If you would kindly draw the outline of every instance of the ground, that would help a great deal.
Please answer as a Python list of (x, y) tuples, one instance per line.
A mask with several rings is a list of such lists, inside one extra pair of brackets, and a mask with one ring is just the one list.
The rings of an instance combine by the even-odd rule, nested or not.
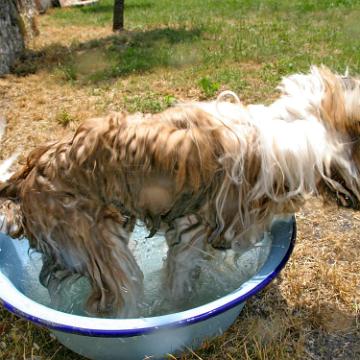
[[(84, 119), (118, 110), (156, 112), (172, 105), (174, 101), (214, 98), (221, 90), (230, 89), (237, 92), (244, 103), (269, 102), (277, 96), (276, 85), (283, 75), (309, 70), (310, 64), (325, 64), (335, 71), (344, 72), (347, 65), (351, 73), (360, 74), (360, 6), (356, 0), (295, 0), (289, 3), (270, 0), (202, 0), (173, 1), (169, 0), (126, 0), (125, 32), (114, 35), (111, 31), (112, 0), (100, 0), (97, 6), (75, 9), (55, 9), (37, 19), (41, 35), (28, 45), (29, 51), (13, 68), (13, 74), (0, 79), (0, 112), (7, 118), (9, 126), (0, 150), (0, 158), (5, 158), (17, 149), (25, 154), (40, 143), (68, 134)], [(325, 207), (319, 199), (312, 199), (297, 216), (298, 236), (293, 255), (280, 276), (268, 287), (249, 301), (236, 323), (222, 336), (206, 343), (199, 349), (191, 350), (182, 357), (186, 359), (360, 359), (360, 243), (358, 237), (360, 226), (360, 214), (348, 209)], [(81, 359), (63, 347), (49, 333), (11, 315), (0, 307), (0, 359)]]

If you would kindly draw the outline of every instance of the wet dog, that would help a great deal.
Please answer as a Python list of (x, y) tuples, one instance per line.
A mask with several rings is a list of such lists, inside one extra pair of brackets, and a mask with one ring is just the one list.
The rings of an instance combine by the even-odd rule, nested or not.
[(136, 219), (143, 220), (151, 235), (163, 230), (169, 246), (166, 286), (171, 296), (181, 298), (193, 290), (199, 261), (208, 246), (242, 251), (256, 243), (269, 228), (274, 217), (295, 213), (311, 195), (322, 195), (332, 201), (340, 200), (342, 204), (357, 207), (359, 202), (360, 130), (360, 81), (353, 77), (336, 75), (325, 68), (313, 67), (308, 74), (297, 74), (284, 78), (280, 85), (281, 97), (268, 106), (235, 104), (222, 101), (182, 104), (155, 115), (117, 113), (84, 122), (71, 137), (39, 147), (29, 154), (25, 165), (0, 186), (0, 196), (4, 218), (2, 230), (14, 237), (27, 236), (31, 246), (45, 255), (41, 281), (45, 286), (61, 281), (74, 274), (84, 275), (90, 280), (92, 291), (87, 302), (90, 312), (105, 314), (113, 313), (131, 316), (142, 293), (142, 274), (127, 244)]

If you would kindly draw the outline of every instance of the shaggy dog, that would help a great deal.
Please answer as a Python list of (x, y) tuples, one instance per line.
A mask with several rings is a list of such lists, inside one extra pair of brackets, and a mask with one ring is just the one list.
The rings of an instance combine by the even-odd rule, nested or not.
[(167, 286), (172, 297), (182, 297), (192, 291), (200, 258), (209, 243), (216, 248), (230, 247), (240, 251), (256, 243), (269, 228), (274, 216), (296, 213), (309, 195), (320, 194), (332, 200), (339, 198), (345, 204), (357, 207), (360, 196), (359, 168), (360, 162), (360, 80), (331, 73), (327, 68), (314, 68), (307, 74), (298, 74), (282, 79), (280, 98), (268, 106), (234, 104), (222, 101), (183, 104), (154, 115), (116, 113), (104, 118), (92, 119), (83, 123), (72, 137), (39, 147), (28, 156), (26, 164), (7, 181), (0, 185), (0, 197), (5, 218), (2, 229), (13, 237), (27, 236), (32, 247), (44, 254), (44, 265), (40, 280), (45, 284), (60, 282), (72, 274), (85, 275), (90, 280), (92, 291), (87, 302), (89, 311), (103, 314), (116, 313), (125, 316), (132, 314), (142, 293), (142, 274), (126, 244), (136, 219), (143, 220), (151, 235), (163, 230), (169, 245), (167, 264)]

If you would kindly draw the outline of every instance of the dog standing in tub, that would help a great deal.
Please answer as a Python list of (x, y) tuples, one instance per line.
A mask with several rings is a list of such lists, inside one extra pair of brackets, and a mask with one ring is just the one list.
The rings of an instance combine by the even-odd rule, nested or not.
[(360, 80), (334, 74), (327, 69), (313, 67), (309, 74), (298, 74), (282, 79), (280, 98), (268, 106), (233, 104), (226, 102), (197, 102), (180, 105), (155, 115), (115, 113), (105, 118), (91, 119), (81, 124), (73, 136), (35, 149), (28, 157), (25, 166), (0, 185), (1, 212), (5, 215), (1, 230), (16, 238), (24, 235), (29, 239), (31, 247), (43, 253), (44, 265), (40, 280), (46, 286), (62, 281), (74, 274), (85, 275), (93, 288), (86, 305), (91, 313), (133, 316), (136, 312), (136, 305), (142, 294), (142, 274), (127, 244), (136, 219), (143, 220), (152, 235), (164, 230), (169, 247), (166, 265), (166, 289), (173, 298), (182, 299), (195, 287), (198, 263), (207, 247), (229, 248), (240, 251), (256, 243), (269, 228), (274, 217), (295, 213), (311, 194), (320, 194), (329, 199), (357, 208), (360, 197), (359, 167), (360, 163)]

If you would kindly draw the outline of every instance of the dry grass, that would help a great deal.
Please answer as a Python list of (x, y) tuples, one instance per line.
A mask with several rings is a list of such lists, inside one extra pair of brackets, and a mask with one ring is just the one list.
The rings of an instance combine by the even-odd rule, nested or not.
[[(201, 348), (184, 355), (182, 359), (272, 359), (276, 360), (295, 359), (360, 359), (360, 325), (359, 321), (360, 297), (360, 243), (358, 237), (360, 230), (360, 215), (348, 209), (325, 208), (319, 200), (312, 200), (297, 217), (298, 225), (298, 239), (293, 256), (279, 278), (267, 288), (248, 302), (240, 318), (223, 336), (203, 344)], [(1, 147), (0, 158), (4, 158), (20, 147), (25, 154), (39, 143), (71, 133), (78, 123), (86, 118), (125, 108), (132, 110), (157, 111), (169, 105), (173, 99), (203, 99), (204, 94), (198, 85), (199, 80), (213, 74), (200, 66), (155, 66), (149, 70), (90, 81), (88, 75), (95, 69), (91, 66), (96, 62), (95, 73), (102, 70), (103, 59), (98, 51), (132, 42), (137, 31), (127, 32), (114, 40), (109, 27), (79, 24), (65, 25), (54, 20), (59, 13), (54, 12), (39, 19), (41, 34), (31, 46), (33, 51), (15, 70), (22, 76), (12, 75), (0, 79), (0, 112), (6, 116), (9, 125), (5, 140)], [(80, 359), (81, 357), (66, 350), (45, 330), (37, 328), (25, 321), (17, 318), (0, 308), (0, 359), (26, 359), (47, 360)], [(280, 72), (281, 58), (272, 64), (248, 58), (229, 63), (222, 69), (218, 63), (215, 81), (220, 84), (220, 89), (231, 87), (235, 78), (243, 100), (247, 102), (270, 99), (274, 94), (272, 89), (278, 78), (273, 75)], [(331, 42), (330, 38), (320, 50), (330, 56)], [(216, 33), (204, 31), (203, 38), (216, 38)], [(196, 50), (191, 61), (198, 62)], [(249, 18), (253, 25), (260, 19)], [(235, 19), (230, 19), (227, 26), (232, 26)], [(88, 52), (93, 55), (89, 64)]]

